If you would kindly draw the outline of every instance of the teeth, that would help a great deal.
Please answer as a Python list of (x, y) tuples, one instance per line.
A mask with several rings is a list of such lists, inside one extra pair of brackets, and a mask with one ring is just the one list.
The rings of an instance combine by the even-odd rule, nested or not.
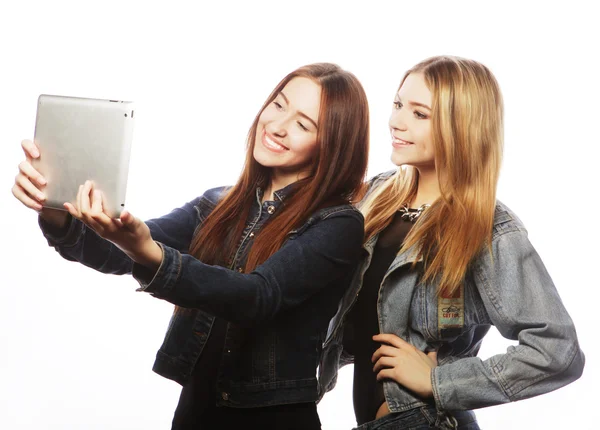
[(283, 146), (277, 143), (272, 140), (265, 134), (265, 139), (268, 144), (273, 147), (279, 149), (288, 149)]
[(404, 141), (402, 140), (397, 138), (393, 138), (393, 142), (397, 144), (406, 145), (410, 145), (413, 143), (411, 142)]

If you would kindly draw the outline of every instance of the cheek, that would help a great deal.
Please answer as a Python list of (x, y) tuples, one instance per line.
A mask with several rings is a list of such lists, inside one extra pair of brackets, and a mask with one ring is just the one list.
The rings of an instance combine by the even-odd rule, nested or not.
[(277, 112), (272, 106), (273, 105), (268, 105), (262, 112), (259, 116), (258, 123), (259, 125), (263, 125), (273, 120), (274, 116), (278, 113)]
[(308, 159), (312, 158), (316, 155), (317, 149), (317, 144), (316, 137), (312, 136), (311, 137), (303, 136), (303, 138), (298, 140), (298, 144), (296, 148), (296, 152), (298, 156), (304, 159)]
[(431, 129), (429, 125), (430, 124), (422, 125), (418, 128), (418, 140), (428, 152), (432, 150), (432, 146)]

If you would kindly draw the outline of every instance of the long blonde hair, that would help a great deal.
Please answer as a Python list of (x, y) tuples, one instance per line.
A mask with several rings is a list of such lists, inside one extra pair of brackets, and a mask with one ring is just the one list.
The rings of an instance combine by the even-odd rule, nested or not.
[[(425, 266), (422, 282), (437, 280), (439, 294), (451, 294), (459, 288), (465, 277), (469, 264), (486, 245), (490, 246), (496, 200), (496, 188), (500, 170), (503, 146), (503, 101), (497, 81), (486, 66), (471, 60), (448, 56), (438, 56), (427, 59), (407, 71), (399, 87), (410, 73), (422, 73), (432, 96), (431, 134), (436, 170), (440, 186), (441, 196), (419, 219), (407, 237), (400, 252), (415, 246), (417, 259), (423, 259)], [(390, 223), (396, 211), (405, 203), (409, 204), (416, 195), (419, 177), (416, 167), (403, 166), (368, 196), (361, 209), (365, 217), (365, 233), (368, 240)]]

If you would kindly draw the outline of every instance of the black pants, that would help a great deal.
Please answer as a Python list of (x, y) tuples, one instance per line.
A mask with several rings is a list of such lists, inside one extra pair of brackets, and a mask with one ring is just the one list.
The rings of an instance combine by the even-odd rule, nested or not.
[(172, 430), (238, 430), (242, 429), (279, 430), (321, 430), (321, 424), (319, 420), (315, 403), (300, 403), (296, 404), (283, 405), (255, 408), (243, 408), (217, 407), (212, 404), (204, 408), (200, 414), (189, 414), (175, 413)]

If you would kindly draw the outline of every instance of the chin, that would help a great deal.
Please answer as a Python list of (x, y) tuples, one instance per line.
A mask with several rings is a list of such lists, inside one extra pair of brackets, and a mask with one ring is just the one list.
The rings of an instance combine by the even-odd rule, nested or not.
[(395, 166), (400, 166), (404, 165), (409, 164), (409, 160), (405, 157), (400, 156), (394, 153), (393, 153), (390, 158), (393, 164), (397, 165)]
[(258, 143), (257, 143), (253, 152), (253, 157), (256, 162), (265, 167), (277, 167), (280, 161), (277, 157), (273, 157), (273, 155), (269, 153), (266, 149), (260, 147)]

